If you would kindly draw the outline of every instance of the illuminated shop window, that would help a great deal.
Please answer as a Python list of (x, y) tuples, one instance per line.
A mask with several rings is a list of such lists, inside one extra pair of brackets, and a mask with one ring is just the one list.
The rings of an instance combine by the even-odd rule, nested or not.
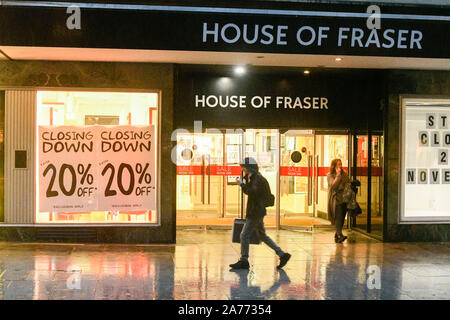
[(158, 144), (158, 115), (159, 97), (157, 93), (58, 91), (38, 91), (37, 99), (36, 183), (37, 187), (36, 202), (36, 223), (157, 223), (157, 196), (158, 178), (157, 174)]
[(401, 174), (402, 184), (402, 210), (401, 221), (416, 222), (450, 221), (450, 163), (449, 159), (450, 153), (450, 100), (428, 99), (404, 99), (402, 107), (402, 170)]

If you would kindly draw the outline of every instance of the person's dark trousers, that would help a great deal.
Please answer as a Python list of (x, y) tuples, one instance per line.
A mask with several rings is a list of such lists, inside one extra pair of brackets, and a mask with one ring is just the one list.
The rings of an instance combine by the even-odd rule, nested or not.
[(336, 205), (335, 216), (336, 235), (341, 236), (343, 235), (342, 232), (343, 227), (347, 210), (346, 205), (347, 204), (344, 203)]
[(254, 229), (256, 229), (258, 233), (260, 240), (267, 244), (271, 248), (272, 248), (280, 258), (284, 253), (280, 247), (266, 234), (263, 221), (263, 217), (258, 218), (247, 218), (244, 226), (240, 236), (241, 242), (241, 260), (248, 260), (249, 254), (250, 237)]

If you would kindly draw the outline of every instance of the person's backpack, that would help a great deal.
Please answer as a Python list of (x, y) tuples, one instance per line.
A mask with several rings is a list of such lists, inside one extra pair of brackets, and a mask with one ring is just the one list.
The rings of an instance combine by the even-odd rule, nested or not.
[(265, 178), (261, 175), (263, 181), (265, 186), (265, 192), (266, 190), (264, 197), (264, 202), (263, 202), (265, 207), (269, 207), (274, 206), (275, 200), (275, 198), (273, 194), (271, 193), (270, 186), (266, 178)]

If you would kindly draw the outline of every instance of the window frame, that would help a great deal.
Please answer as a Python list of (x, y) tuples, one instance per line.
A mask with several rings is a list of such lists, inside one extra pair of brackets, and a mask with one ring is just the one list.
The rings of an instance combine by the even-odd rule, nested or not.
[[(33, 224), (40, 226), (51, 227), (131, 227), (149, 226), (152, 227), (161, 227), (161, 141), (161, 125), (162, 121), (161, 117), (162, 101), (162, 90), (158, 89), (144, 89), (122, 88), (99, 88), (57, 87), (36, 87), (32, 89), (35, 91), (36, 98), (33, 113), (34, 118), (35, 148), (34, 159), (36, 191), (34, 196), (35, 198), (35, 204), (33, 216)], [(156, 209), (157, 213), (156, 222), (141, 222), (137, 223), (119, 222), (114, 223), (108, 222), (95, 222), (91, 223), (87, 222), (68, 223), (56, 222), (38, 222), (37, 220), (38, 208), (36, 199), (39, 197), (39, 189), (38, 158), (39, 149), (38, 148), (39, 142), (37, 116), (37, 97), (38, 93), (43, 91), (79, 92), (100, 92), (123, 93), (146, 93), (150, 94), (155, 93), (158, 95), (157, 126), (156, 130), (158, 147), (156, 151), (156, 169), (157, 179), (156, 186), (157, 190), (156, 199)]]
[[(400, 173), (398, 176), (398, 186), (400, 195), (398, 205), (399, 212), (398, 217), (398, 224), (450, 224), (450, 216), (446, 217), (440, 217), (436, 216), (428, 217), (420, 216), (422, 217), (406, 217), (405, 214), (405, 170), (406, 156), (405, 151), (406, 147), (405, 143), (406, 133), (406, 104), (409, 102), (418, 102), (445, 103), (450, 105), (450, 96), (422, 95), (400, 95), (399, 98), (399, 153), (399, 167)], [(450, 113), (450, 106), (449, 111)]]

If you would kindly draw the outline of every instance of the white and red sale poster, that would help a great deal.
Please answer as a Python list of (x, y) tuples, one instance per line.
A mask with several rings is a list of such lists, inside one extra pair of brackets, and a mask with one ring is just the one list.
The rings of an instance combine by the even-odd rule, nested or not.
[(154, 127), (152, 126), (113, 126), (100, 128), (99, 149), (97, 161), (99, 176), (98, 183), (101, 193), (98, 199), (98, 205), (101, 210), (122, 211), (131, 211), (152, 210), (156, 210), (156, 200), (155, 193), (156, 189)]
[(156, 210), (155, 130), (153, 126), (39, 126), (38, 130), (39, 138), (39, 212), (77, 212), (100, 211), (129, 211)]

